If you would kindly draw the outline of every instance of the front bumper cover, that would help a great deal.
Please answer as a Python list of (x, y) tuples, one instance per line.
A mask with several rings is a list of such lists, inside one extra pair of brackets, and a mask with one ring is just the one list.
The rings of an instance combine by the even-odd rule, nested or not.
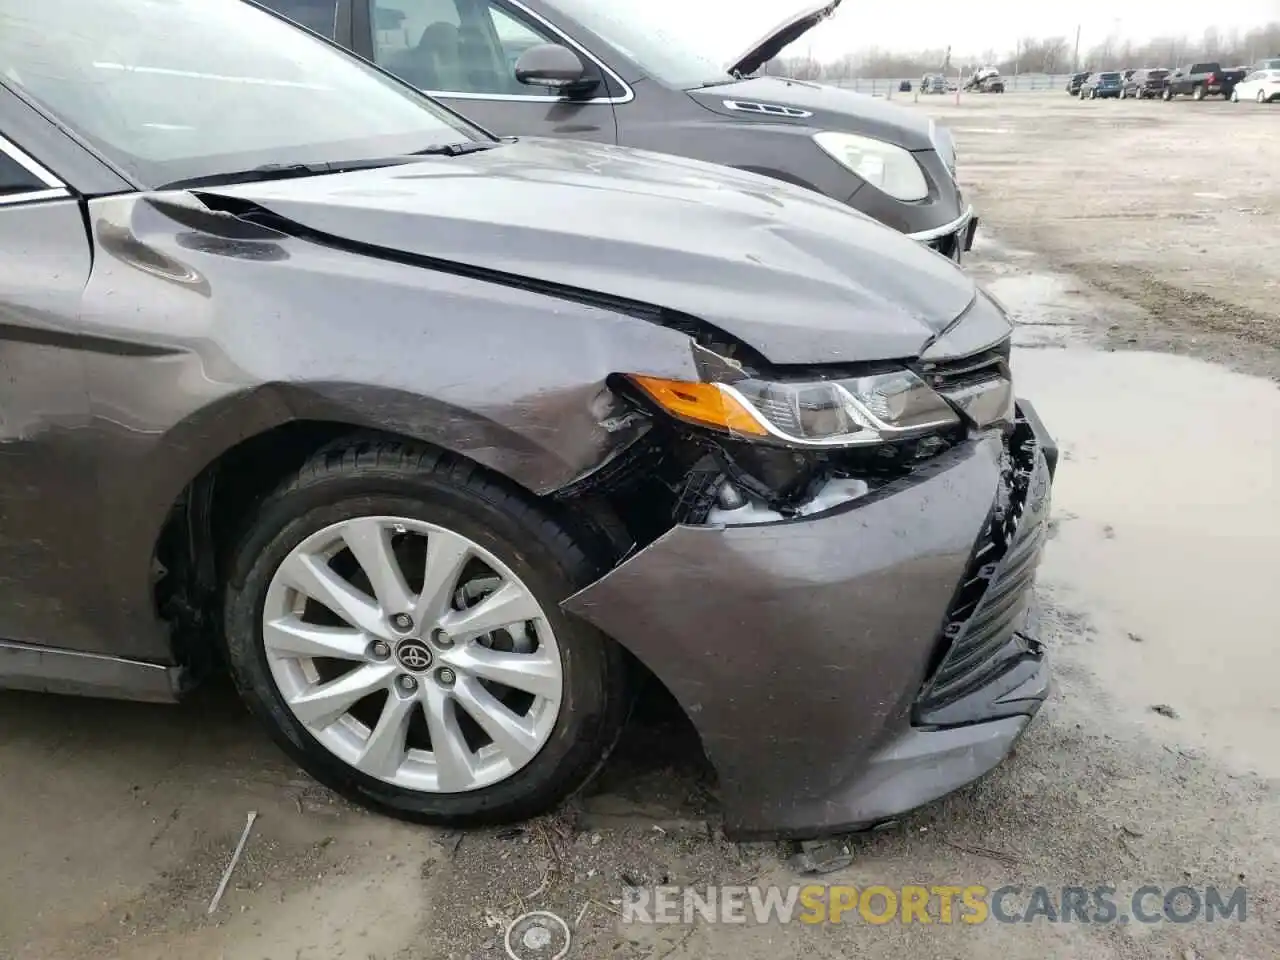
[[(742, 527), (677, 526), (595, 583), (565, 601), (563, 607), (618, 640), (651, 669), (683, 705), (720, 777), (726, 832), (733, 837), (817, 837), (871, 826), (935, 799), (988, 772), (1006, 755), (1048, 693), (1048, 667), (1028, 616), (1009, 624), (1001, 654), (1010, 666), (921, 716), (917, 704), (944, 662), (953, 638), (940, 637), (999, 501), (1009, 456), (1000, 437), (990, 433), (939, 457), (912, 476), (818, 517)], [(1023, 509), (1020, 532), (1047, 523), (1049, 482), (1056, 455), (1033, 410), (1023, 405), (1023, 424), (1035, 435), (1028, 488), (1040, 498)]]
[(936, 228), (910, 233), (908, 237), (925, 244), (943, 255), (960, 262), (963, 254), (972, 249), (978, 226), (979, 220), (972, 207), (968, 206), (960, 216), (953, 221)]

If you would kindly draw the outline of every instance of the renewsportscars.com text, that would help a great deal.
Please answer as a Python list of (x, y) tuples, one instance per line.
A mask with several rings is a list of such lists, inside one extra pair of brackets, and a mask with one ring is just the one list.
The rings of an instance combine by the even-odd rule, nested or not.
[(1123, 891), (1114, 886), (1102, 884), (1089, 887), (1005, 886), (994, 889), (979, 885), (917, 885), (856, 887), (847, 885), (733, 886), (624, 888), (622, 900), (623, 923), (650, 924), (734, 923), (833, 924), (856, 922), (879, 924), (1083, 923), (1088, 924), (1244, 922), (1247, 912), (1247, 889), (1241, 886), (1232, 888), (1146, 885)]

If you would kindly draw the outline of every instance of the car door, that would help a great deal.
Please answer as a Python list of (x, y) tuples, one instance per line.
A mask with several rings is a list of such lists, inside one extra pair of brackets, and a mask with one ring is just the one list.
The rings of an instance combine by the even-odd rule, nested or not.
[[(356, 0), (352, 42), (356, 51), (496, 134), (578, 138), (613, 143), (618, 142), (614, 104), (630, 97), (626, 86), (589, 52), (543, 18), (511, 0)], [(562, 97), (546, 89), (523, 85), (516, 79), (515, 64), (523, 52), (533, 46), (549, 43), (569, 47), (578, 55), (596, 86), (584, 96)]]
[(11, 643), (91, 650), (100, 642), (102, 612), (91, 609), (94, 590), (80, 588), (102, 574), (88, 558), (96, 556), (97, 498), (96, 473), (86, 455), (84, 438), (91, 414), (82, 355), (75, 332), (81, 295), (91, 268), (90, 244), (80, 203), (60, 178), (19, 145), (18, 134), (0, 111), (0, 647)]

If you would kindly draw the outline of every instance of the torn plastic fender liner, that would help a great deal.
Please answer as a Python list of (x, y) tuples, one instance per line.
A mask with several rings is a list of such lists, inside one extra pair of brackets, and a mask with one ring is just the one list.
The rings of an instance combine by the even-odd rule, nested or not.
[(922, 683), (950, 602), (996, 496), (1000, 441), (989, 436), (948, 452), (921, 473), (821, 516), (772, 524), (736, 527), (677, 526), (590, 586), (564, 601), (563, 608), (596, 626), (632, 652), (665, 683), (695, 725), (722, 784), (727, 830), (734, 835), (812, 836), (848, 822), (849, 797), (874, 750), (909, 724), (909, 708)]

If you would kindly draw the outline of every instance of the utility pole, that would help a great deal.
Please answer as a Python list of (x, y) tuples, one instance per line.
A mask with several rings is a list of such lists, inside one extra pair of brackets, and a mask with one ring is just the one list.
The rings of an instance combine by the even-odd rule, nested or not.
[(1078, 24), (1077, 29), (1075, 43), (1075, 49), (1073, 61), (1073, 72), (1077, 72), (1079, 68), (1079, 49), (1081, 28)]

